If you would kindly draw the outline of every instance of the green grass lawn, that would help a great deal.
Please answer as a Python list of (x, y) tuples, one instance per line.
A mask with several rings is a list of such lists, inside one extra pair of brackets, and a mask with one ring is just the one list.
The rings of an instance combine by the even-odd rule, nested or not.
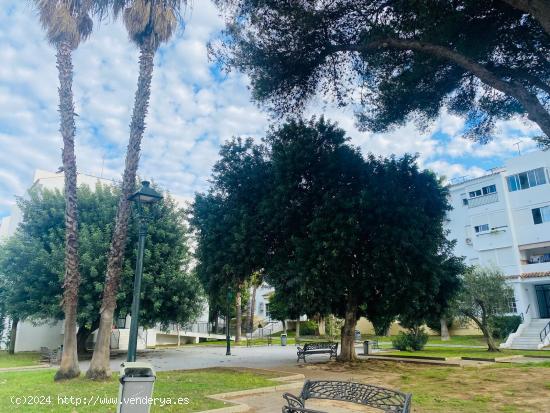
[(443, 412), (448, 413), (489, 413), (498, 412), (509, 413), (530, 412), (535, 413), (550, 412), (547, 402), (550, 398), (550, 361), (541, 364), (517, 365), (499, 364), (481, 368), (472, 367), (458, 368), (437, 367), (423, 368), (399, 367), (399, 374), (392, 383), (403, 391), (413, 393), (413, 411), (419, 413)]
[[(483, 336), (476, 335), (474, 336), (471, 335), (467, 336), (453, 336), (450, 340), (442, 341), (439, 336), (429, 336), (428, 344), (433, 345), (453, 345), (476, 346), (486, 346)], [(391, 345), (392, 336), (379, 337), (373, 336), (363, 336), (367, 339), (376, 339), (385, 346)], [(496, 344), (500, 344), (501, 340), (495, 340)]]
[(331, 379), (353, 380), (412, 393), (412, 412), (418, 413), (550, 413), (548, 405), (550, 398), (550, 362), (525, 364), (492, 364), (481, 367), (452, 367), (390, 362), (372, 359), (355, 363), (328, 363), (312, 365), (307, 372), (308, 378), (321, 377)]
[(13, 355), (8, 354), (7, 351), (0, 351), (0, 368), (4, 368), (17, 367), (38, 365), (40, 361), (40, 355), (37, 353), (31, 352), (17, 353)]
[(462, 348), (440, 347), (426, 347), (420, 351), (399, 351), (383, 352), (379, 355), (394, 355), (413, 356), (434, 357), (457, 358), (463, 357), (480, 358), (496, 358), (507, 357), (516, 355), (531, 356), (546, 356), (550, 358), (550, 351), (544, 350), (502, 350), (499, 352), (493, 353), (489, 352), (485, 349), (473, 348)]
[[(0, 412), (82, 412), (116, 412), (116, 404), (88, 406), (61, 405), (58, 401), (58, 396), (70, 396), (83, 398), (102, 397), (117, 397), (119, 384), (115, 374), (111, 380), (103, 382), (96, 382), (88, 380), (82, 377), (74, 380), (58, 383), (53, 382), (54, 370), (43, 370), (39, 371), (11, 372), (0, 373)], [(161, 398), (189, 398), (189, 405), (153, 406), (152, 412), (187, 412), (198, 411), (223, 407), (226, 403), (206, 398), (206, 395), (276, 385), (273, 381), (267, 380), (274, 375), (270, 373), (261, 373), (236, 369), (207, 369), (199, 370), (161, 372), (158, 373), (154, 391), (154, 397)], [(50, 396), (52, 404), (46, 405), (13, 405), (11, 397)]]

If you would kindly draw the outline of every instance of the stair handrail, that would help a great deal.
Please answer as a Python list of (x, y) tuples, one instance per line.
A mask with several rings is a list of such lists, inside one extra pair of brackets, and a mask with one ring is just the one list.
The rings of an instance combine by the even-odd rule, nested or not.
[(539, 335), (541, 343), (542, 342), (544, 342), (544, 340), (550, 333), (550, 320), (546, 325), (541, 331)]
[(522, 323), (526, 322), (525, 321), (525, 317), (526, 316), (528, 315), (530, 308), (530, 304), (529, 304), (525, 312), (525, 315), (524, 317), (524, 312), (520, 313), (520, 315)]

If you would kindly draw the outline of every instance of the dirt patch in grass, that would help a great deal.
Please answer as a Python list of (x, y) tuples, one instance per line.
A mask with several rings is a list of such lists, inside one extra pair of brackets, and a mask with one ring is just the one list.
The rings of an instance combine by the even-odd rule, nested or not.
[(548, 378), (550, 374), (550, 363), (517, 365), (494, 365), (479, 367), (454, 367), (434, 366), (371, 360), (357, 363), (323, 363), (306, 365), (297, 369), (308, 378), (346, 380), (357, 381), (396, 389), (413, 394), (413, 412), (478, 413), (491, 412), (519, 412), (550, 413), (550, 388)]

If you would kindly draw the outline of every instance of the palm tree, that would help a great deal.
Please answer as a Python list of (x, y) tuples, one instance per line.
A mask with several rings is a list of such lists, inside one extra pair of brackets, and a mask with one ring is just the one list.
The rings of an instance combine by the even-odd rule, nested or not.
[(65, 268), (62, 304), (65, 316), (63, 353), (60, 367), (55, 376), (55, 380), (67, 379), (79, 376), (80, 372), (78, 362), (76, 340), (77, 326), (76, 322), (79, 284), (80, 280), (78, 250), (78, 227), (77, 204), (77, 172), (74, 148), (75, 132), (74, 108), (72, 88), (73, 74), (72, 51), (91, 34), (93, 22), (89, 14), (95, 9), (101, 9), (100, 2), (95, 3), (91, 0), (34, 0), (39, 15), (40, 23), (46, 32), (47, 40), (58, 50), (56, 55), (59, 81), (58, 93), (59, 97), (60, 131), (63, 139), (62, 162), (64, 173), (64, 188), (66, 204), (65, 213)]
[(100, 315), (100, 322), (92, 360), (86, 376), (93, 379), (102, 379), (110, 376), (109, 358), (110, 352), (110, 338), (124, 253), (130, 212), (130, 202), (128, 198), (134, 190), (137, 170), (139, 162), (141, 142), (145, 128), (145, 119), (148, 109), (155, 54), (160, 44), (170, 39), (177, 26), (180, 9), (187, 2), (184, 0), (111, 0), (114, 17), (122, 15), (124, 23), (131, 39), (140, 49), (138, 82), (130, 128), (130, 137), (126, 157), (121, 196), (118, 206), (115, 226), (110, 249)]

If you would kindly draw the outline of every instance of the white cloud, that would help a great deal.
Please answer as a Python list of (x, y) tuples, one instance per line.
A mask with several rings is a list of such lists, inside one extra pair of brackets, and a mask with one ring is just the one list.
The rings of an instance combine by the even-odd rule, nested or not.
[[(143, 177), (153, 179), (177, 196), (188, 198), (197, 190), (203, 190), (221, 143), (235, 135), (263, 137), (268, 124), (268, 116), (251, 103), (247, 77), (233, 72), (222, 78), (212, 70), (212, 63), (208, 60), (206, 44), (224, 25), (211, 1), (200, 1), (186, 13), (187, 24), (184, 31), (160, 49), (155, 60), (151, 99), (139, 173)], [(0, 100), (0, 216), (7, 213), (15, 195), (21, 195), (30, 184), (35, 169), (56, 170), (61, 163), (57, 87), (58, 83), (54, 48), (47, 43), (31, 3), (18, 0), (3, 0), (0, 12)], [(130, 43), (122, 23), (97, 23), (92, 37), (74, 52), (74, 92), (77, 117), (77, 164), (81, 171), (115, 179), (121, 177), (138, 74), (138, 49)], [(390, 133), (376, 134), (357, 131), (352, 111), (315, 101), (310, 110), (310, 115), (324, 113), (327, 118), (338, 121), (361, 150), (386, 155), (419, 152), (421, 164), (448, 176), (480, 174), (482, 170), (470, 165), (478, 159), (510, 157), (515, 151), (514, 143), (523, 139), (522, 150), (531, 150), (535, 147), (529, 137), (536, 133), (536, 127), (517, 119), (497, 124), (502, 137), (489, 145), (481, 147), (458, 137), (465, 122), (444, 112), (428, 131), (420, 132), (411, 124)], [(449, 135), (447, 140), (438, 139), (434, 133)]]

